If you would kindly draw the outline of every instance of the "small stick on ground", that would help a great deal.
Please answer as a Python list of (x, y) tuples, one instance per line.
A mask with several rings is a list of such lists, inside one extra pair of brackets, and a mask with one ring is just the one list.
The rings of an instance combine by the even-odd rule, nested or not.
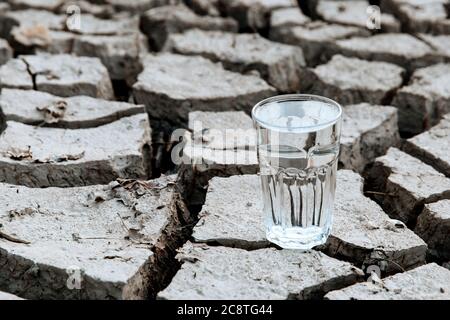
[(392, 193), (388, 193), (373, 191), (364, 191), (364, 193), (369, 194), (381, 195), (386, 196), (394, 196), (396, 195)]
[(1, 231), (0, 232), (0, 238), (2, 238), (8, 241), (18, 243), (26, 244), (30, 244), (31, 242), (21, 239), (15, 237), (7, 234)]

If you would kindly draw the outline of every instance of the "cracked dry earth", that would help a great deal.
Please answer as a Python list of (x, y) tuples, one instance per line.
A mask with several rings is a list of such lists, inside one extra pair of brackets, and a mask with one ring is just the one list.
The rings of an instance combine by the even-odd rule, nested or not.
[[(450, 8), (448, 0), (371, 0), (382, 8), (381, 30), (366, 29), (367, 1), (215, 0), (74, 0), (2, 0), (0, 10), (0, 299), (450, 299)], [(232, 137), (234, 145), (220, 142), (227, 129), (253, 130), (249, 112), (256, 102), (273, 95), (293, 92), (323, 95), (341, 102), (344, 110), (333, 231), (326, 244), (308, 251), (282, 250), (265, 240), (255, 140), (239, 134)], [(78, 5), (82, 13), (79, 27), (65, 13), (70, 3)], [(186, 127), (182, 145), (169, 140), (172, 130)], [(193, 164), (174, 165), (169, 158), (173, 149)], [(367, 280), (375, 266), (382, 273)]]

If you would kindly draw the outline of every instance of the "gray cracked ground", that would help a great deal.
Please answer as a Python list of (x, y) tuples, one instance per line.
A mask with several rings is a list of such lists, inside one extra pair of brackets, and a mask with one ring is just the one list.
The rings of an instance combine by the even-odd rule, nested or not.
[[(116, 182), (105, 185), (71, 188), (54, 188), (40, 189), (1, 184), (0, 215), (0, 263), (3, 267), (0, 276), (0, 288), (29, 299), (117, 299), (144, 298), (155, 292), (150, 292), (164, 272), (153, 251), (155, 246), (164, 249), (173, 239), (181, 223), (178, 219), (177, 210), (187, 217), (187, 211), (174, 190), (174, 176), (134, 184), (130, 181)], [(77, 282), (78, 290), (71, 290), (69, 283), (72, 278)], [(81, 278), (77, 280), (71, 271), (79, 270)]]
[[(409, 30), (411, 34), (369, 32), (359, 16), (365, 1), (350, 5), (346, 2), (312, 1), (307, 6), (316, 15), (313, 21), (301, 13), (295, 0), (244, 0), (184, 1), (190, 8), (171, 0), (106, 0), (98, 5), (76, 0), (86, 18), (81, 30), (68, 31), (63, 0), (11, 0), (0, 4), (0, 35), (10, 42), (0, 41), (0, 83), (4, 115), (8, 122), (9, 145), (0, 156), (22, 169), (7, 177), (11, 182), (49, 187), (44, 189), (2, 184), (4, 209), (0, 229), (0, 257), (9, 267), (0, 276), (0, 289), (27, 298), (154, 298), (161, 289), (160, 298), (191, 295), (200, 299), (214, 297), (242, 297), (234, 291), (244, 284), (255, 297), (286, 299), (320, 298), (331, 290), (342, 298), (440, 298), (448, 296), (448, 288), (440, 284), (449, 276), (435, 265), (417, 266), (433, 260), (448, 266), (448, 205), (449, 191), (446, 146), (447, 78), (449, 20), (444, 1), (388, 0), (384, 2), (382, 27), (392, 31)], [(358, 89), (350, 95), (331, 92), (337, 99), (363, 103), (345, 106), (340, 166), (369, 176), (363, 193), (361, 177), (349, 171), (341, 171), (336, 225), (327, 245), (319, 248), (333, 259), (317, 252), (291, 253), (271, 248), (256, 228), (238, 229), (245, 212), (262, 213), (255, 202), (260, 184), (256, 176), (253, 184), (243, 182), (247, 176), (237, 176), (221, 180), (215, 176), (258, 172), (254, 142), (236, 134), (238, 149), (215, 138), (214, 128), (221, 132), (228, 126), (251, 128), (251, 119), (245, 114), (257, 100), (284, 90), (297, 91), (297, 83), (305, 84), (303, 76), (286, 72), (302, 65), (298, 53), (303, 51), (308, 68), (325, 69), (335, 53), (365, 61), (360, 65), (370, 76), (336, 76), (332, 85), (344, 86), (349, 83)], [(189, 127), (192, 145), (184, 146), (202, 152), (203, 160), (211, 160), (208, 166), (180, 167), (178, 180), (160, 189), (158, 181), (138, 182), (132, 178), (148, 178), (149, 126), (144, 103), (159, 136), (159, 121), (170, 120), (172, 125)], [(178, 63), (169, 59), (148, 63), (147, 35), (152, 49), (161, 48), (168, 38), (188, 40), (181, 48), (184, 54), (200, 54), (225, 65), (210, 67), (207, 62), (191, 63), (189, 57)], [(183, 245), (194, 225), (176, 191), (199, 186), (204, 197), (209, 179), (211, 187), (192, 240), (209, 242)], [(377, 86), (382, 83), (366, 64), (377, 61), (395, 64), (405, 69), (400, 85), (383, 95), (369, 94), (364, 85)], [(66, 290), (68, 262), (86, 265), (85, 285), (78, 295)], [(397, 276), (347, 288), (361, 279), (362, 271), (341, 260), (347, 260), (364, 269), (368, 264), (379, 264), (384, 276), (395, 272)], [(136, 95), (125, 103), (108, 102), (99, 98), (114, 99), (110, 78), (121, 99), (130, 95), (120, 91), (135, 84), (139, 72), (145, 92), (140, 105), (135, 105)], [(96, 67), (81, 68), (85, 58), (52, 59), (45, 53), (65, 53), (97, 57)], [(248, 146), (254, 162), (246, 167), (236, 166), (223, 155), (236, 157)], [(199, 52), (190, 48), (200, 34), (205, 42), (213, 39), (204, 34), (216, 34), (214, 50), (200, 46)], [(285, 59), (266, 51), (274, 42), (287, 43)], [(235, 208), (239, 213), (214, 230), (210, 222), (226, 218)], [(398, 108), (402, 135), (419, 134), (405, 141), (398, 138), (397, 111), (388, 104)], [(202, 120), (206, 127), (200, 138), (190, 120)], [(57, 254), (47, 253), (45, 240), (59, 243)], [(116, 239), (88, 239), (90, 234), (107, 233)], [(180, 100), (190, 100), (189, 104), (179, 105), (173, 93), (184, 87)], [(26, 140), (21, 133), (33, 132), (44, 141)], [(58, 177), (35, 171), (36, 167), (58, 171)], [(15, 91), (5, 88), (46, 90), (51, 93)], [(21, 54), (31, 54), (39, 62), (30, 64)], [(51, 70), (65, 59), (63, 74)], [(27, 170), (40, 175), (43, 180), (31, 180)], [(211, 231), (206, 240), (197, 239), (206, 228)], [(82, 83), (76, 83), (78, 72), (88, 75)], [(256, 83), (264, 83), (269, 89), (252, 90)], [(141, 125), (132, 121), (124, 125), (132, 117), (145, 118)], [(236, 181), (227, 189), (216, 181)], [(209, 246), (213, 243), (256, 250)], [(197, 95), (199, 86), (214, 95)], [(135, 211), (145, 209), (139, 197), (151, 208), (143, 213)], [(174, 259), (175, 248), (180, 248), (179, 261)], [(223, 203), (221, 214), (214, 202)], [(270, 272), (261, 271), (260, 264), (266, 265)], [(421, 279), (410, 283), (410, 274)], [(153, 143), (161, 150), (161, 142), (159, 138)], [(75, 256), (65, 249), (76, 247)], [(237, 48), (229, 52), (230, 40)], [(122, 214), (123, 220), (114, 217), (114, 212)], [(118, 176), (126, 178), (109, 185)], [(230, 91), (224, 78), (233, 83)], [(239, 30), (254, 34), (233, 34)], [(295, 265), (279, 263), (280, 258)], [(247, 48), (257, 50), (247, 56)], [(255, 35), (256, 31), (273, 42)], [(93, 75), (102, 68), (100, 78)], [(88, 187), (69, 187), (88, 183)], [(71, 225), (80, 222), (81, 230)], [(143, 16), (139, 27), (137, 14)], [(163, 87), (155, 78), (164, 79)], [(68, 188), (51, 187), (54, 183)], [(72, 148), (58, 145), (72, 144)]]
[[(30, 90), (10, 89), (4, 88), (0, 97), (0, 107), (6, 120), (11, 120), (32, 125), (44, 125), (72, 129), (95, 127), (109, 123), (124, 117), (146, 112), (144, 106), (122, 102), (109, 101), (86, 96), (60, 97), (44, 92)], [(46, 113), (52, 111), (51, 108), (62, 101), (64, 108), (60, 116), (54, 116), (54, 121), (49, 122)]]
[(214, 61), (220, 61), (227, 69), (238, 72), (247, 73), (251, 71), (255, 71), (271, 85), (281, 92), (293, 92), (297, 91), (300, 85), (300, 71), (302, 67), (305, 67), (305, 63), (302, 50), (296, 46), (285, 45), (267, 40), (256, 34), (238, 34), (219, 32), (209, 32), (198, 30), (193, 30), (180, 34), (171, 35), (163, 49), (185, 55), (201, 55)]
[(43, 187), (56, 186), (65, 187), (107, 183), (119, 177), (124, 178), (137, 178), (144, 179), (148, 177), (149, 171), (147, 162), (150, 142), (151, 142), (148, 118), (147, 114), (138, 114), (129, 117), (125, 117), (109, 124), (93, 128), (81, 129), (71, 129), (36, 127), (8, 120), (6, 129), (2, 132), (0, 142), (0, 181), (15, 184), (19, 184), (34, 187)]
[[(273, 248), (250, 251), (221, 247), (209, 247), (204, 245), (192, 244), (187, 242), (176, 257), (184, 263), (169, 286), (158, 294), (159, 299), (191, 299), (195, 300), (214, 299), (228, 299), (232, 300), (249, 299), (286, 299), (290, 298), (305, 299), (320, 296), (333, 288), (356, 282), (360, 278), (361, 272), (348, 263), (339, 261), (329, 257), (319, 252), (312, 251), (278, 250)], [(306, 273), (309, 277), (303, 277)]]
[(166, 120), (177, 125), (186, 125), (189, 111), (209, 111), (222, 110), (224, 105), (228, 105), (230, 109), (248, 111), (259, 101), (276, 93), (275, 89), (257, 76), (243, 75), (225, 70), (219, 63), (214, 63), (204, 57), (193, 57), (167, 53), (155, 55), (149, 54), (143, 58), (144, 69), (133, 86), (133, 95), (136, 101), (146, 105), (148, 113), (153, 117)]
[(363, 60), (356, 58), (350, 58), (340, 55), (335, 55), (328, 63), (320, 65), (313, 69), (302, 70), (301, 74), (302, 82), (301, 87), (303, 92), (325, 96), (340, 102), (342, 105), (366, 102), (373, 104), (381, 104), (385, 103), (392, 93), (396, 91), (402, 85), (405, 72), (403, 68), (389, 63)]

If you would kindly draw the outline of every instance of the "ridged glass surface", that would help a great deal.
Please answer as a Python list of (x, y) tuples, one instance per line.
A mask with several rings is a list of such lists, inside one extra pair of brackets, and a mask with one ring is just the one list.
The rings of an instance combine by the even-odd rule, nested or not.
[(340, 121), (340, 106), (327, 101), (289, 101), (270, 102), (262, 106), (255, 117), (254, 113), (255, 124), (258, 131), (258, 155), (260, 164), (264, 207), (266, 218), (266, 228), (268, 240), (277, 244), (284, 248), (307, 249), (325, 242), (331, 230), (337, 166), (339, 151)]

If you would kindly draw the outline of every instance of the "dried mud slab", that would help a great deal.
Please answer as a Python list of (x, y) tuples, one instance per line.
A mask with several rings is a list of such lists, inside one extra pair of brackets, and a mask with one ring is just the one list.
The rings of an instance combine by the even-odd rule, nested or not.
[(89, 14), (84, 14), (82, 28), (78, 29), (73, 28), (63, 31), (51, 29), (44, 25), (37, 25), (14, 27), (11, 32), (13, 46), (16, 52), (27, 54), (45, 53), (60, 54), (73, 54), (79, 56), (98, 57), (108, 70), (112, 80), (126, 80), (131, 84), (142, 68), (140, 61), (140, 55), (149, 51), (146, 37), (139, 30), (139, 20), (135, 18), (128, 18), (100, 19)]
[(118, 102), (99, 99), (86, 96), (78, 96), (66, 98), (52, 95), (48, 93), (31, 90), (7, 89), (3, 89), (0, 96), (0, 106), (6, 120), (11, 120), (32, 125), (47, 126), (74, 129), (95, 127), (113, 122), (121, 118), (141, 113), (145, 113), (145, 107), (142, 105), (138, 105), (122, 102)]
[(301, 299), (316, 298), (337, 287), (342, 287), (359, 281), (361, 272), (350, 264), (330, 258), (319, 252), (312, 251), (278, 250), (273, 248), (250, 251), (221, 247), (211, 247), (187, 243), (180, 251), (177, 257), (184, 264), (175, 276), (169, 286), (158, 294), (158, 299), (189, 299), (193, 300), (220, 299), (238, 300), (247, 299)]
[(148, 50), (147, 40), (143, 34), (137, 32), (128, 34), (107, 36), (89, 35), (85, 35), (74, 38), (72, 53), (79, 56), (87, 56), (99, 58), (103, 64), (108, 69), (111, 80), (125, 80), (129, 83), (133, 83), (138, 75), (143, 69), (140, 59), (141, 54), (145, 54)]
[(448, 300), (450, 297), (450, 271), (434, 263), (431, 263), (406, 272), (397, 274), (377, 282), (365, 282), (356, 284), (346, 288), (328, 293), (324, 298), (332, 300)]
[(51, 11), (55, 11), (63, 4), (65, 0), (7, 0), (8, 4), (10, 5), (11, 9), (16, 10), (31, 9)]
[(331, 24), (320, 21), (314, 21), (300, 26), (284, 26), (272, 29), (269, 36), (272, 41), (276, 41), (293, 45), (296, 45), (301, 47), (308, 65), (313, 66), (326, 61), (335, 52), (334, 45), (339, 39), (345, 39), (354, 36), (368, 36), (371, 34), (368, 30), (352, 26), (347, 26), (336, 24)]
[(149, 9), (160, 6), (176, 4), (180, 2), (180, 0), (136, 0), (132, 1), (126, 0), (103, 0), (108, 4), (112, 5), (117, 12), (121, 12), (125, 11), (134, 14), (139, 14)]
[(65, 54), (59, 55), (30, 55), (18, 57), (26, 63), (29, 72), (33, 77), (36, 90), (43, 91), (56, 95), (65, 97), (79, 95), (85, 95), (98, 98), (109, 99), (114, 99), (114, 94), (110, 78), (107, 70), (98, 58), (86, 57), (77, 57)]
[(43, 10), (27, 9), (26, 10), (10, 11), (3, 12), (0, 16), (0, 35), (7, 40), (10, 36), (11, 32), (14, 27), (29, 29), (29, 30), (39, 28), (37, 29), (52, 30), (64, 30), (66, 26), (66, 16)]
[(420, 159), (424, 162), (432, 166), (447, 176), (450, 176), (450, 156), (448, 151), (450, 147), (450, 142), (448, 138), (450, 134), (450, 115), (446, 115), (436, 126), (425, 132), (407, 140), (404, 145), (404, 149), (410, 154)]
[(183, 144), (179, 144), (183, 153), (182, 163), (179, 168), (184, 197), (192, 204), (203, 204), (205, 191), (211, 178), (217, 176), (225, 177), (233, 175), (246, 174), (256, 174), (259, 170), (256, 148), (256, 136), (251, 118), (242, 111), (218, 112), (204, 112), (198, 111), (189, 113), (189, 129), (192, 133), (185, 134)]
[(256, 34), (238, 34), (219, 32), (210, 32), (198, 30), (192, 30), (184, 33), (171, 35), (166, 43), (165, 50), (184, 55), (200, 55), (210, 59), (215, 62), (220, 61), (225, 68), (236, 72), (247, 73), (251, 71), (256, 71), (261, 77), (278, 90), (284, 92), (295, 92), (299, 90), (300, 86), (300, 69), (305, 66), (305, 62), (301, 48), (269, 41)]
[(441, 62), (450, 63), (450, 35), (435, 35), (425, 34), (417, 34), (418, 38), (425, 42), (435, 50), (434, 56), (436, 56), (435, 60)]
[(427, 1), (419, 0), (384, 0), (382, 3), (382, 9), (393, 13), (401, 21), (403, 28), (408, 32), (415, 33), (419, 32), (423, 33), (444, 34), (450, 34), (450, 21), (448, 13), (448, 0), (442, 0)]
[(442, 261), (446, 261), (450, 260), (450, 240), (449, 236), (450, 232), (450, 200), (442, 200), (435, 203), (427, 204), (425, 206), (418, 218), (416, 227), (415, 228), (415, 232), (423, 239), (427, 242), (431, 255)]
[(418, 134), (436, 124), (446, 113), (450, 112), (450, 64), (437, 64), (432, 66), (416, 70), (412, 75), (408, 84), (398, 90), (391, 104), (395, 106), (399, 109), (399, 124), (400, 130), (410, 134)]
[[(23, 40), (20, 40), (21, 44), (24, 45), (23, 51), (29, 54), (39, 54), (44, 53), (49, 54), (68, 54), (72, 53), (74, 41), (77, 36), (76, 34), (70, 32), (49, 30), (46, 35), (46, 39), (43, 43), (39, 40), (36, 42), (33, 37), (25, 36)], [(19, 31), (21, 30), (17, 29)], [(17, 51), (17, 45), (16, 48)]]
[(439, 58), (436, 57), (436, 52), (428, 44), (409, 34), (393, 33), (388, 33), (384, 34), (379, 34), (369, 37), (354, 37), (337, 41), (330, 51), (336, 53), (351, 57), (356, 57), (362, 59), (387, 62), (399, 65), (411, 72), (418, 68), (428, 66), (439, 62)]
[(371, 187), (375, 189), (374, 197), (391, 216), (413, 226), (424, 204), (435, 202), (442, 199), (446, 199), (450, 198), (450, 179), (423, 162), (395, 148), (390, 148), (385, 156), (377, 158), (369, 174)]
[(57, 28), (37, 22), (35, 24), (25, 23), (13, 27), (10, 33), (10, 41), (16, 53), (23, 54), (49, 53), (56, 54), (69, 53), (80, 56), (98, 57), (107, 68), (113, 80), (126, 80), (131, 84), (142, 68), (139, 58), (140, 54), (148, 51), (147, 38), (139, 31), (139, 19), (135, 17), (123, 17), (115, 16), (109, 19), (101, 19), (83, 11), (82, 22), (79, 26), (68, 19), (65, 27)]
[[(323, 0), (319, 0), (316, 9), (316, 14), (325, 21), (332, 23), (355, 26), (363, 28), (367, 28), (367, 23), (368, 19), (367, 8), (370, 6), (369, 1), (361, 1), (341, 0), (337, 1)], [(393, 15), (382, 12), (380, 24), (381, 30), (387, 32), (400, 32), (400, 23)]]
[(378, 265), (383, 274), (387, 274), (399, 272), (416, 267), (426, 263), (427, 244), (403, 223), (399, 220), (391, 219), (376, 202), (370, 199), (363, 193), (364, 181), (358, 174), (347, 170), (339, 170), (337, 177), (337, 184), (332, 232), (324, 248), (325, 253), (334, 257), (340, 257), (366, 267)]
[(341, 148), (339, 157), (339, 161), (342, 168), (349, 169), (362, 173), (366, 165), (370, 163), (377, 157), (385, 154), (388, 149), (393, 146), (397, 146), (400, 142), (398, 127), (397, 109), (390, 106), (371, 105), (366, 103), (361, 103), (354, 105), (348, 105), (343, 107), (341, 139)]
[(61, 187), (80, 186), (107, 183), (118, 178), (137, 178), (144, 179), (149, 176), (150, 129), (147, 114), (136, 114), (99, 127), (86, 129), (67, 129), (36, 127), (8, 120), (6, 129), (2, 133), (0, 141), (0, 181), (32, 187), (43, 187), (56, 186)]
[(33, 79), (28, 70), (28, 66), (23, 60), (19, 59), (12, 59), (0, 67), (0, 88), (28, 89), (34, 89), (34, 84)]
[(313, 69), (304, 70), (300, 76), (302, 80), (301, 88), (302, 92), (326, 96), (344, 105), (365, 102), (373, 104), (383, 104), (389, 101), (395, 91), (402, 85), (403, 81), (404, 69), (396, 65), (383, 62), (376, 62), (363, 60), (356, 58), (350, 58), (339, 55), (335, 55), (327, 64), (320, 65)]
[(249, 30), (254, 31), (261, 29), (267, 28), (269, 25), (271, 12), (277, 9), (284, 8), (289, 8), (293, 7), (299, 9), (298, 6), (297, 1), (293, 0), (219, 0), (219, 7), (222, 14), (232, 17), (238, 21), (240, 30), (245, 31)]
[(148, 38), (151, 44), (155, 49), (160, 50), (164, 45), (169, 35), (175, 33), (180, 33), (190, 29), (199, 29), (211, 31), (217, 30), (233, 32), (237, 32), (238, 27), (236, 22), (234, 19), (228, 18), (205, 16), (198, 15), (184, 5), (178, 5), (174, 6), (164, 6), (148, 10), (141, 16), (141, 29)]
[(133, 86), (133, 95), (136, 102), (147, 106), (147, 111), (151, 117), (164, 120), (177, 125), (186, 125), (189, 111), (224, 111), (241, 110), (249, 112), (258, 101), (275, 94), (275, 90), (259, 77), (247, 75), (243, 75), (225, 70), (221, 64), (214, 63), (204, 57), (193, 57), (167, 53), (158, 55), (148, 55), (143, 58), (144, 69)]
[(3, 267), (0, 276), (0, 288), (30, 299), (144, 299), (155, 294), (171, 266), (164, 265), (165, 257), (179, 240), (179, 230), (183, 223), (190, 220), (187, 210), (176, 191), (173, 176), (164, 176), (155, 180), (144, 181), (128, 180), (119, 180), (106, 185), (70, 188), (50, 188), (42, 189), (0, 184), (2, 199), (0, 203), (0, 221), (2, 225), (0, 240), (0, 262)]
[(286, 8), (280, 8), (272, 11), (270, 21), (270, 34), (275, 35), (280, 28), (298, 26), (304, 25), (312, 21), (308, 16), (307, 16), (297, 7), (288, 7)]

